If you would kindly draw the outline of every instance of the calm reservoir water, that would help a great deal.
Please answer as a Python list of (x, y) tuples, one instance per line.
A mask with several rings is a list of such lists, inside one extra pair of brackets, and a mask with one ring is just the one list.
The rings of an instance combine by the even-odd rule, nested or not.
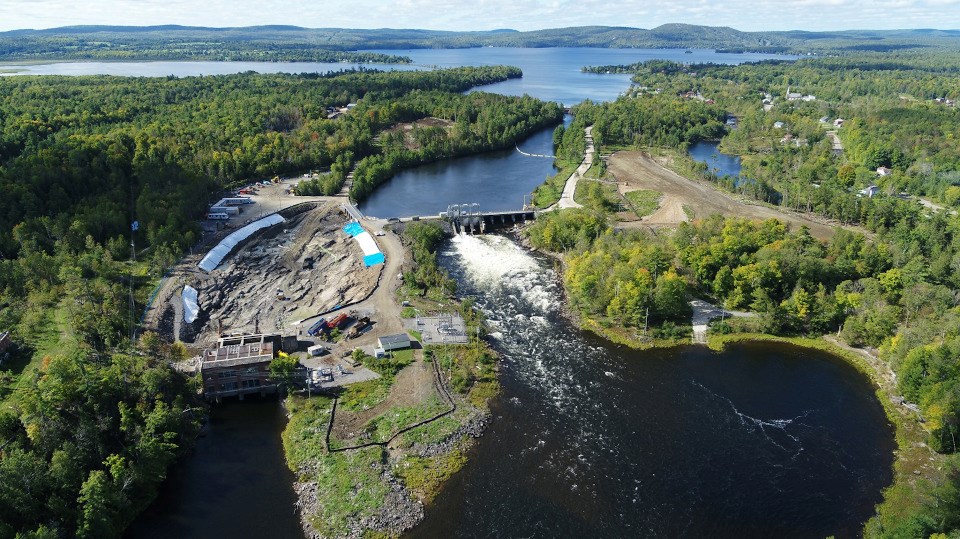
[(701, 141), (690, 146), (688, 153), (695, 160), (706, 164), (710, 168), (708, 169), (719, 177), (726, 176), (739, 177), (741, 170), (741, 162), (739, 156), (725, 154), (719, 151), (718, 147), (719, 143), (712, 141)]
[(492, 405), (493, 421), (472, 452), (467, 466), (448, 484), (410, 537), (819, 537), (857, 535), (890, 479), (894, 438), (869, 381), (843, 362), (822, 353), (776, 344), (740, 345), (720, 354), (695, 346), (644, 352), (630, 351), (575, 329), (560, 315), (562, 293), (550, 265), (532, 256), (504, 237), (487, 236), (456, 238), (442, 255), (442, 265), (456, 277), (462, 294), (473, 298), (489, 319), (502, 360), (503, 395)]

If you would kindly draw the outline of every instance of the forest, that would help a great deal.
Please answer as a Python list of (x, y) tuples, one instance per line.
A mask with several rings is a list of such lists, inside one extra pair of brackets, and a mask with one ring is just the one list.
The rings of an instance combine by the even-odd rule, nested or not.
[[(180, 343), (169, 345), (135, 329), (148, 297), (167, 268), (200, 239), (197, 221), (212, 198), (226, 189), (257, 178), (318, 169), (333, 175), (376, 158), (430, 159), (509, 144), (535, 126), (560, 121), (561, 108), (533, 100), (463, 92), (475, 86), (521, 76), (517, 68), (495, 67), (383, 73), (362, 70), (321, 75), (237, 75), (177, 78), (70, 77), (0, 77), (0, 215), (0, 331), (9, 331), (16, 346), (0, 368), (0, 537), (116, 537), (152, 501), (171, 464), (191, 447), (205, 412), (194, 384), (169, 366), (188, 357)], [(451, 133), (424, 131), (411, 156), (383, 131), (400, 122), (411, 122), (429, 116), (450, 121)], [(448, 286), (442, 275), (425, 264), (412, 278), (426, 286)], [(330, 120), (328, 109), (358, 103), (352, 111)]]

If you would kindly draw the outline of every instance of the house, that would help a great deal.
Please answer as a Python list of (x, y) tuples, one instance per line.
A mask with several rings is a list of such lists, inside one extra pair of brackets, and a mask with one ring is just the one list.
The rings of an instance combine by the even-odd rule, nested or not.
[(842, 127), (844, 123), (844, 119), (841, 118), (837, 118), (833, 123), (834, 127), (838, 128)]
[(781, 121), (778, 121), (774, 123), (773, 126), (775, 129), (782, 129), (785, 127), (785, 123)]
[(379, 348), (385, 351), (396, 350), (410, 348), (411, 344), (410, 338), (406, 333), (390, 335), (378, 337), (378, 344)]
[(786, 97), (788, 101), (792, 101), (801, 100), (804, 96), (800, 93), (794, 92), (790, 92), (788, 93), (787, 93)]
[(871, 185), (859, 191), (860, 195), (868, 196), (866, 197), (871, 198), (875, 195), (879, 193), (880, 189), (877, 185)]
[(277, 385), (270, 378), (270, 364), (273, 359), (278, 336), (264, 335), (243, 335), (241, 336), (220, 338), (216, 348), (204, 350), (200, 360), (199, 372), (203, 385), (203, 393), (206, 398), (218, 401), (225, 397), (237, 396), (242, 400), (246, 394), (258, 394), (262, 396), (276, 391)]
[(824, 116), (819, 119), (819, 122), (823, 124), (828, 124), (829, 122), (829, 118), (828, 116)]
[(877, 175), (882, 177), (891, 175), (893, 172), (893, 170), (889, 168), (883, 166), (876, 168), (876, 171)]

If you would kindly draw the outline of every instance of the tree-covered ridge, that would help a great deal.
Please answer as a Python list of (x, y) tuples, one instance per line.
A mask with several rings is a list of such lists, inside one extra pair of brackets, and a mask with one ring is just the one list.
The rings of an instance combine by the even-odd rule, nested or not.
[[(325, 61), (338, 51), (359, 51), (377, 49), (500, 47), (692, 48), (717, 49), (733, 52), (806, 53), (810, 52), (852, 55), (868, 52), (891, 52), (928, 49), (957, 50), (959, 32), (948, 30), (864, 30), (823, 32), (783, 31), (744, 32), (728, 27), (715, 27), (684, 24), (666, 24), (650, 29), (623, 27), (587, 26), (536, 30), (448, 31), (409, 29), (379, 29), (305, 28), (293, 26), (260, 26), (236, 28), (213, 28), (174, 26), (129, 27), (115, 26), (79, 26), (37, 30), (19, 30), (0, 33), (0, 59), (76, 58), (91, 59), (186, 59), (290, 61)], [(401, 57), (385, 57), (361, 53), (345, 57), (354, 61), (406, 61)]]

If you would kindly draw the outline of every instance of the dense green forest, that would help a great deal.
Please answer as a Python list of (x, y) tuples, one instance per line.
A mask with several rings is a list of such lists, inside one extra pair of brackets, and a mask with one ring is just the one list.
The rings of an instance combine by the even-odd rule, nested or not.
[[(51, 59), (187, 59), (287, 61), (336, 61), (335, 51), (358, 51), (375, 49), (498, 47), (694, 48), (723, 50), (729, 52), (807, 53), (853, 55), (869, 51), (884, 52), (930, 49), (956, 49), (957, 30), (859, 30), (826, 32), (780, 31), (743, 32), (730, 27), (714, 27), (683, 24), (666, 24), (650, 29), (622, 27), (589, 26), (523, 31), (505, 29), (486, 31), (450, 31), (407, 29), (377, 29), (307, 28), (280, 25), (231, 28), (186, 27), (173, 25), (140, 27), (108, 26), (77, 26), (37, 30), (19, 30), (0, 33), (0, 60)], [(346, 55), (341, 58), (350, 61), (404, 61), (360, 52), (356, 55)]]
[[(451, 125), (450, 133), (423, 129), (411, 159), (426, 159), (505, 145), (537, 126), (560, 120), (560, 106), (530, 99), (461, 92), (473, 87), (521, 75), (515, 68), (493, 66), (422, 72), (348, 72), (325, 75), (238, 75), (179, 78), (63, 77), (17, 77), (0, 79), (0, 218), (0, 331), (10, 331), (17, 347), (0, 368), (0, 537), (116, 537), (154, 497), (169, 465), (190, 446), (204, 413), (192, 384), (169, 366), (188, 354), (182, 344), (165, 345), (150, 333), (133, 338), (135, 325), (160, 274), (200, 238), (196, 221), (212, 197), (224, 189), (263, 176), (328, 168), (332, 176), (375, 159), (406, 152), (387, 128), (431, 116)], [(426, 286), (444, 285), (429, 267), (415, 275)], [(328, 108), (357, 103), (355, 109), (330, 120)], [(129, 261), (131, 240), (137, 242), (137, 262)], [(140, 226), (131, 238), (131, 222)]]

